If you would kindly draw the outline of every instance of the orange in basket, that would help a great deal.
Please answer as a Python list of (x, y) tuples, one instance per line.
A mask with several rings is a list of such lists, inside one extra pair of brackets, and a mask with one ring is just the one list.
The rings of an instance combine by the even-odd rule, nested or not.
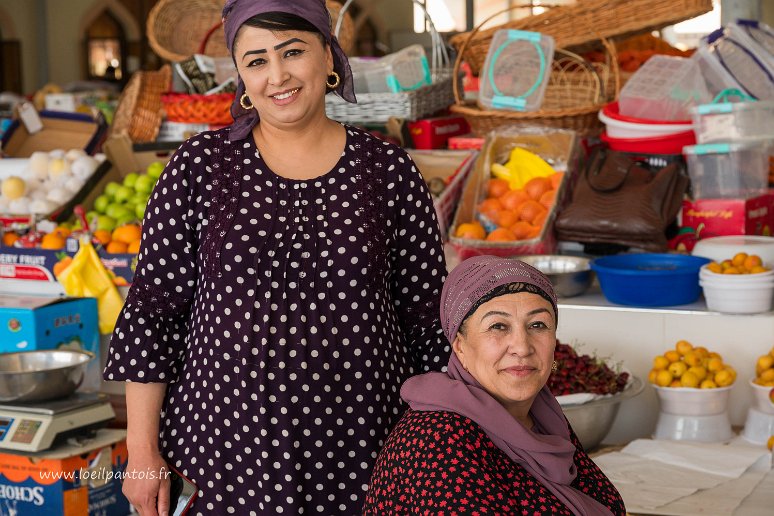
[(203, 123), (215, 125), (229, 125), (233, 120), (229, 111), (235, 95), (230, 93), (207, 95), (193, 94), (167, 93), (161, 97), (168, 120), (173, 122), (188, 123)]

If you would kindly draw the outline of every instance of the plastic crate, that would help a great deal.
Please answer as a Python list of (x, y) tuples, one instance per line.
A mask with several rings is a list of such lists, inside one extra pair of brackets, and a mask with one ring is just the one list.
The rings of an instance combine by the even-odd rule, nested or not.
[(750, 198), (767, 193), (769, 157), (773, 147), (771, 142), (756, 142), (754, 143), (726, 143), (704, 144), (685, 147), (684, 152), (687, 158), (693, 199)]

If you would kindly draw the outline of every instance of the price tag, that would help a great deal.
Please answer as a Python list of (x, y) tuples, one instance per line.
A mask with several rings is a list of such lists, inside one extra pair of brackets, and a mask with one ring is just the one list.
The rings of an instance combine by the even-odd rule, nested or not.
[(21, 121), (29, 134), (34, 134), (43, 129), (43, 123), (35, 107), (30, 102), (24, 102), (18, 106), (18, 113)]
[(739, 137), (739, 133), (734, 121), (734, 117), (733, 113), (717, 113), (719, 114), (707, 115), (702, 118), (702, 141), (725, 141)]

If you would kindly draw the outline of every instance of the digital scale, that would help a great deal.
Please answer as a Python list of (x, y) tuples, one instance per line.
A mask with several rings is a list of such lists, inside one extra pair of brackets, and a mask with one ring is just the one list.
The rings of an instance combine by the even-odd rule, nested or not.
[(77, 393), (66, 398), (22, 405), (0, 404), (0, 451), (37, 452), (51, 448), (54, 443), (70, 437), (87, 433), (91, 430), (103, 427), (114, 418), (115, 414), (106, 395), (98, 393)]

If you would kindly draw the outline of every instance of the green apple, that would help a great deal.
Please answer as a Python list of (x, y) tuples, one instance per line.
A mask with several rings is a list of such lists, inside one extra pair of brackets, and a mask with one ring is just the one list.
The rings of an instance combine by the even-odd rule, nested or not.
[(106, 195), (100, 195), (95, 199), (94, 204), (94, 210), (100, 213), (104, 214), (107, 208), (111, 202), (111, 198)]
[(100, 230), (113, 231), (116, 226), (116, 220), (110, 216), (104, 215), (99, 215), (97, 222), (97, 229)]
[(123, 185), (130, 188), (133, 188), (136, 181), (139, 176), (139, 174), (135, 173), (130, 173), (124, 178), (123, 183)]
[(146, 204), (137, 204), (135, 208), (135, 214), (138, 220), (143, 220), (144, 218), (146, 208)]
[(152, 163), (148, 166), (146, 171), (147, 175), (155, 179), (159, 178), (163, 172), (164, 168), (164, 163), (157, 161)]
[(133, 223), (136, 219), (134, 213), (132, 213), (117, 218), (116, 221), (116, 227), (119, 227), (128, 224)]
[(117, 182), (111, 181), (106, 185), (103, 193), (111, 199), (113, 199), (117, 190), (122, 186), (121, 184)]
[(128, 202), (132, 202), (135, 204), (147, 204), (147, 202), (149, 195), (141, 192), (135, 192), (135, 193), (132, 197)]
[(130, 188), (126, 186), (120, 186), (115, 192), (114, 201), (119, 203), (123, 203), (134, 195), (134, 191)]
[(116, 204), (111, 204), (108, 208), (106, 212), (107, 215), (117, 220), (117, 219), (131, 215), (133, 216), (134, 210), (128, 208), (124, 205)]
[(143, 193), (149, 195), (152, 191), (155, 184), (155, 179), (149, 175), (138, 177), (135, 183), (134, 188), (136, 192)]

